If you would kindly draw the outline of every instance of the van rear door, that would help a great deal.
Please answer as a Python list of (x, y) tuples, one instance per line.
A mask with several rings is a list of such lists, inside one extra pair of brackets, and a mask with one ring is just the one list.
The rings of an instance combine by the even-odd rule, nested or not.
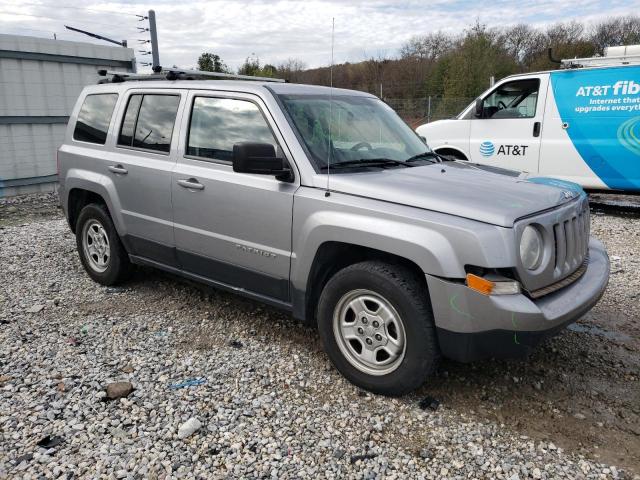
[(481, 97), (481, 107), (471, 119), (470, 138), (470, 160), (474, 162), (498, 166), (515, 170), (537, 173), (546, 96), (548, 84), (548, 74), (524, 76), (505, 80)]

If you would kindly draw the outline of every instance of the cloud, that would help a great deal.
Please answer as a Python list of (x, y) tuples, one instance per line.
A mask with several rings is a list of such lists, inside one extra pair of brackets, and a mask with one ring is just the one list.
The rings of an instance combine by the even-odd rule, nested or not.
[[(118, 39), (127, 39), (136, 50), (147, 49), (146, 45), (137, 46), (137, 39), (146, 38), (147, 32), (138, 33), (136, 27), (145, 27), (147, 22), (138, 22), (134, 14), (145, 15), (149, 8), (154, 8), (157, 16), (161, 61), (162, 65), (194, 66), (200, 53), (210, 51), (219, 54), (228, 65), (235, 68), (249, 55), (256, 54), (262, 62), (276, 64), (289, 58), (299, 58), (311, 67), (329, 64), (331, 48), (331, 21), (335, 17), (335, 58), (337, 63), (358, 61), (370, 56), (395, 55), (401, 44), (412, 36), (440, 30), (453, 33), (462, 31), (477, 19), (491, 26), (503, 26), (519, 23), (541, 26), (559, 21), (575, 20), (589, 22), (601, 20), (604, 16), (630, 15), (639, 10), (640, 0), (620, 1), (585, 0), (575, 4), (546, 0), (524, 3), (499, 0), (488, 2), (437, 0), (428, 2), (415, 0), (397, 1), (382, 0), (356, 1), (331, 0), (285, 1), (252, 0), (238, 1), (185, 1), (178, 3), (167, 0), (152, 3), (140, 2), (111, 2), (59, 3), (51, 0), (0, 0), (0, 32), (52, 37), (52, 32), (58, 32), (58, 38), (82, 41), (96, 41), (64, 30), (64, 23)], [(139, 62), (150, 58), (137, 53)]]

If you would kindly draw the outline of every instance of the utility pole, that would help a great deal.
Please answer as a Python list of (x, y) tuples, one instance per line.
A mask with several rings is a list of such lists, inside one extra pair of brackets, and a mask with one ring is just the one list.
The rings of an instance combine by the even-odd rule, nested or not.
[(151, 42), (152, 60), (152, 70), (155, 71), (160, 69), (159, 54), (157, 34), (155, 10), (149, 10), (148, 14), (149, 26), (150, 38)]

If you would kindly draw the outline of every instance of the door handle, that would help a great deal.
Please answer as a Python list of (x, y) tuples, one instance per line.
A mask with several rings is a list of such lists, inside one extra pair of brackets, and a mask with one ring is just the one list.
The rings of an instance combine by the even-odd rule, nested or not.
[(128, 173), (128, 171), (120, 164), (113, 166), (115, 165), (108, 166), (108, 169), (112, 172), (118, 174), (124, 175)]
[(534, 137), (538, 137), (540, 136), (541, 126), (541, 122), (535, 122), (533, 126), (533, 135)]
[(181, 179), (177, 181), (178, 185), (182, 186), (181, 187), (193, 190), (203, 190), (205, 187), (197, 181), (198, 180), (194, 178), (191, 178), (187, 179)]

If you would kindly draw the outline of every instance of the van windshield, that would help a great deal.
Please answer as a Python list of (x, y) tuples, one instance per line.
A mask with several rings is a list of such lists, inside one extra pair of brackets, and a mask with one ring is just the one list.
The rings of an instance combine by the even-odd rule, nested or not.
[(302, 139), (311, 158), (318, 170), (325, 170), (328, 163), (335, 165), (353, 165), (384, 161), (396, 166), (408, 160), (414, 161), (425, 153), (425, 157), (432, 153), (430, 149), (420, 138), (388, 105), (376, 98), (361, 96), (348, 96), (338, 95), (331, 98), (327, 95), (279, 95), (292, 124)]

